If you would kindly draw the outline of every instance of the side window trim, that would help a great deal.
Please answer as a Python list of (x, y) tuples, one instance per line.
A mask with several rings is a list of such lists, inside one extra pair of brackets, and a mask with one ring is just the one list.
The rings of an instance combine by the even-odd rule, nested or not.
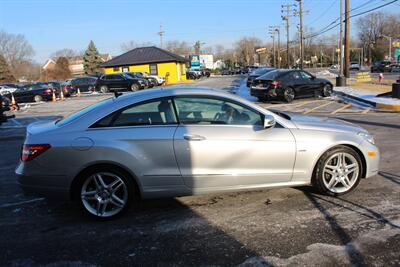
[[(115, 111), (104, 116), (87, 128), (89, 129), (108, 128), (131, 127), (148, 127), (161, 126), (165, 126), (178, 125), (179, 123), (179, 119), (178, 117), (175, 109), (173, 97), (169, 96), (167, 97), (162, 97), (150, 99), (133, 104), (123, 107)], [(153, 102), (160, 101), (162, 100), (170, 100), (173, 107), (173, 113), (175, 117), (175, 123), (158, 124), (142, 125), (120, 126), (114, 126), (114, 124), (119, 115), (124, 111), (128, 109), (133, 108), (137, 106)], [(112, 116), (111, 120), (107, 126), (96, 126), (97, 123), (109, 116)]]
[[(184, 98), (201, 98), (218, 100), (232, 103), (237, 105), (243, 108), (253, 112), (257, 114), (259, 114), (261, 122), (263, 122), (264, 118), (264, 114), (258, 111), (239, 102), (234, 100), (216, 96), (204, 95), (194, 95), (196, 96), (190, 95), (180, 95), (176, 96), (173, 96), (173, 102), (175, 114), (177, 121), (179, 125), (193, 125), (202, 126), (201, 124), (189, 123), (182, 123), (180, 120), (178, 110), (176, 106), (175, 99)], [(231, 124), (211, 124), (214, 126), (253, 126), (255, 125), (251, 125)], [(203, 125), (206, 126), (211, 126), (209, 125)]]

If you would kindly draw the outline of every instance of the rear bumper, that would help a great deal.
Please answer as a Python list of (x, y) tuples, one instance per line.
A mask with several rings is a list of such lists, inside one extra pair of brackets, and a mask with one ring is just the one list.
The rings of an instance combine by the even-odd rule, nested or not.
[(23, 191), (24, 195), (28, 196), (32, 196), (45, 197), (50, 199), (65, 200), (70, 200), (70, 192), (66, 188), (52, 187), (40, 185), (33, 185), (26, 182), (34, 180), (33, 181), (37, 180), (37, 178), (20, 175), (17, 175), (17, 183)]
[(26, 195), (31, 195), (45, 197), (53, 199), (68, 200), (70, 199), (70, 190), (65, 176), (55, 176), (37, 175), (39, 174), (31, 175), (32, 174), (27, 175), (24, 171), (24, 163), (21, 163), (17, 168), (15, 172), (17, 176), (17, 182), (18, 184)]

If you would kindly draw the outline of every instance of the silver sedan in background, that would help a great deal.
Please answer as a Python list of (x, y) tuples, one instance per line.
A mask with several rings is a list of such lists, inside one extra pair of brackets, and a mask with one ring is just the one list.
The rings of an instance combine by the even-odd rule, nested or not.
[(20, 163), (16, 170), (18, 181), (26, 193), (54, 196), (78, 201), (85, 212), (98, 218), (112, 218), (120, 215), (127, 210), (131, 201), (137, 198), (149, 198), (172, 197), (197, 194), (268, 188), (313, 185), (319, 192), (334, 196), (348, 193), (356, 187), (360, 180), (377, 174), (380, 155), (373, 138), (365, 129), (337, 119), (290, 114), (264, 109), (240, 97), (217, 90), (172, 88), (149, 90), (117, 96), (88, 107), (62, 120), (57, 121), (32, 123), (27, 129), (27, 135), (22, 151)]

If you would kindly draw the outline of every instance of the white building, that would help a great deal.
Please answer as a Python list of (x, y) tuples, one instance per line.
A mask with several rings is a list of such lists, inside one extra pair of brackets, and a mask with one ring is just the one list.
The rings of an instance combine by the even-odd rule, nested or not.
[(200, 64), (202, 68), (213, 69), (214, 67), (213, 55), (199, 55), (199, 58)]

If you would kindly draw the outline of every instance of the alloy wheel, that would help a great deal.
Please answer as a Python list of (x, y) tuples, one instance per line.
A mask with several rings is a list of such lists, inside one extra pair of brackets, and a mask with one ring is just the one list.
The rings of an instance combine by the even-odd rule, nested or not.
[(100, 91), (103, 93), (107, 93), (108, 91), (108, 87), (104, 85), (100, 87)]
[(132, 84), (131, 87), (131, 91), (136, 92), (134, 91), (138, 91), (139, 87), (137, 84)]
[(349, 191), (357, 181), (359, 177), (359, 171), (360, 167), (358, 162), (354, 156), (348, 153), (342, 152), (333, 154), (331, 157), (329, 157), (325, 164), (322, 175), (324, 186), (330, 191), (334, 193), (343, 193)]
[(295, 97), (295, 94), (293, 89), (291, 88), (286, 88), (284, 91), (284, 97), (287, 102), (292, 102)]
[(83, 184), (81, 190), (81, 198), (84, 208), (91, 214), (98, 217), (105, 218), (113, 216), (121, 212), (128, 203), (128, 187), (122, 178), (115, 174), (107, 172), (99, 172), (89, 176)]
[(323, 89), (323, 96), (327, 97), (331, 96), (332, 92), (332, 87), (329, 85), (325, 85)]

